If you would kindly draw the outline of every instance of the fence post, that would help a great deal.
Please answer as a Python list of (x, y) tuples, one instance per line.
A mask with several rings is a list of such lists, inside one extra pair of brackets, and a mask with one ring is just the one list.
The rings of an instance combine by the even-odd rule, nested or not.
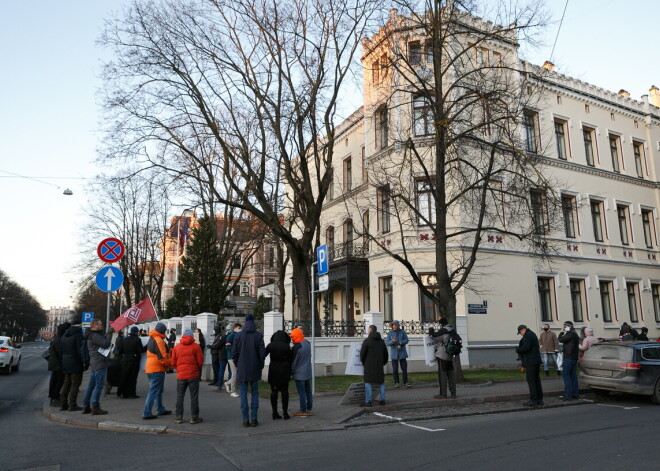
[(384, 317), (383, 313), (376, 311), (368, 311), (363, 314), (363, 318), (365, 323), (364, 330), (364, 336), (366, 337), (368, 334), (368, 327), (371, 325), (375, 325), (378, 329), (378, 331), (382, 333), (384, 322)]
[[(197, 327), (201, 331), (204, 336), (206, 345), (210, 345), (214, 334), (214, 329), (218, 318), (217, 314), (210, 313), (202, 313), (195, 316)], [(207, 347), (204, 352), (204, 364), (202, 368), (202, 380), (207, 380), (212, 377), (212, 368), (210, 355), (210, 351)]]

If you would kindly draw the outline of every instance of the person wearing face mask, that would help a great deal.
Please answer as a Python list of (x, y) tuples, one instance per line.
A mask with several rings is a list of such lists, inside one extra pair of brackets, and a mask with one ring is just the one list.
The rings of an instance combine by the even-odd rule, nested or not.
[(559, 398), (562, 400), (575, 400), (579, 398), (579, 387), (577, 373), (577, 364), (579, 353), (579, 337), (573, 326), (571, 321), (564, 322), (564, 331), (559, 335), (558, 340), (563, 346), (563, 369), (564, 395)]
[(541, 353), (545, 374), (547, 376), (549, 376), (550, 361), (554, 365), (557, 370), (557, 376), (562, 375), (558, 367), (557, 358), (557, 354), (559, 350), (559, 344), (556, 334), (550, 330), (550, 326), (547, 323), (543, 325), (543, 331), (539, 337), (539, 341)]

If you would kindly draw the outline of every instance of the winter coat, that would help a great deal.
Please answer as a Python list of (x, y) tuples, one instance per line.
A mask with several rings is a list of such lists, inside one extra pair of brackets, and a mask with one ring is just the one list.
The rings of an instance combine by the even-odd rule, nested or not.
[(82, 352), (82, 348), (84, 341), (81, 327), (69, 327), (61, 340), (62, 362), (62, 371), (66, 374), (82, 373), (87, 365), (84, 364)]
[(563, 332), (559, 335), (558, 340), (563, 346), (562, 353), (563, 351), (563, 358), (577, 361), (579, 356), (579, 337), (577, 333), (574, 329), (567, 332)]
[(170, 350), (173, 348), (176, 343), (176, 335), (175, 333), (171, 333), (168, 338), (167, 345)]
[(541, 353), (555, 353), (559, 351), (559, 346), (558, 339), (556, 334), (550, 330), (541, 333), (539, 337), (539, 341)]
[(171, 368), (171, 364), (170, 353), (165, 342), (165, 335), (154, 330), (149, 331), (149, 340), (147, 344), (147, 356), (145, 369), (145, 373), (165, 372)]
[(206, 343), (204, 335), (200, 331), (199, 333), (195, 333), (194, 336), (195, 343), (199, 344), (202, 350), (203, 351), (204, 351), (206, 347)]
[(447, 353), (445, 347), (448, 343), (450, 339), (449, 331), (450, 332), (454, 330), (453, 326), (447, 325), (430, 335), (434, 338), (436, 342), (434, 346), (435, 353), (435, 357), (441, 360), (452, 362), (453, 360), (453, 356)]
[(262, 333), (256, 331), (256, 326), (254, 321), (245, 321), (243, 329), (234, 336), (232, 350), (233, 359), (237, 367), (236, 376), (238, 382), (247, 382), (258, 381), (261, 377), (261, 372), (264, 366), (265, 354), (265, 347)]
[(363, 342), (360, 353), (360, 359), (364, 367), (364, 383), (380, 384), (384, 382), (384, 366), (388, 361), (388, 355), (387, 348), (379, 332), (372, 332)]
[(141, 358), (142, 353), (146, 351), (146, 345), (143, 345), (141, 339), (136, 335), (131, 334), (123, 339), (122, 344), (120, 351), (122, 355), (122, 362), (128, 363), (135, 362), (139, 365)]
[(291, 367), (293, 354), (290, 347), (290, 337), (284, 331), (280, 330), (273, 334), (270, 342), (266, 347), (266, 355), (270, 355), (270, 361), (268, 375), (268, 383), (272, 386), (282, 389), (287, 388), (291, 373)]
[(108, 333), (104, 335), (100, 332), (89, 329), (85, 332), (84, 336), (86, 340), (90, 358), (90, 369), (93, 371), (98, 371), (107, 368), (108, 364), (108, 357), (99, 352), (99, 349), (108, 349), (111, 345), (112, 337), (112, 333)]
[(310, 342), (305, 339), (301, 329), (297, 328), (292, 331), (291, 338), (294, 345), (292, 349), (292, 358), (291, 373), (294, 380), (301, 381), (305, 381), (311, 379), (312, 375), (311, 348)]
[(527, 329), (525, 333), (520, 340), (519, 345), (516, 349), (516, 351), (519, 355), (522, 361), (522, 367), (531, 367), (540, 365), (542, 363), (540, 347), (539, 341), (537, 336), (531, 329)]
[(203, 354), (200, 345), (195, 342), (193, 337), (186, 335), (181, 337), (180, 342), (176, 345), (172, 351), (172, 365), (177, 371), (177, 379), (192, 379), (197, 378), (200, 374), (200, 369), (203, 364)]
[(586, 336), (582, 341), (579, 346), (579, 350), (582, 352), (586, 351), (594, 344), (598, 342), (598, 340), (593, 334), (593, 329), (588, 327), (585, 331)]
[(223, 361), (227, 361), (227, 353), (225, 347), (226, 340), (227, 336), (222, 334), (222, 329), (218, 325), (214, 330), (215, 335), (213, 343), (210, 346), (210, 352), (213, 357), (218, 357), (218, 360)]
[(58, 334), (51, 340), (50, 345), (50, 354), (48, 358), (48, 371), (62, 371), (62, 358), (61, 345), (62, 335)]
[(237, 332), (231, 331), (227, 336), (225, 345), (225, 349), (227, 356), (227, 360), (232, 360), (233, 358), (233, 342)]
[[(400, 328), (395, 331), (394, 329), (390, 330), (387, 334), (385, 342), (387, 346), (390, 346), (390, 358), (393, 360), (404, 359), (408, 358), (407, 350), (406, 346), (409, 342), (408, 337), (405, 331)], [(397, 338), (396, 342), (392, 341)]]

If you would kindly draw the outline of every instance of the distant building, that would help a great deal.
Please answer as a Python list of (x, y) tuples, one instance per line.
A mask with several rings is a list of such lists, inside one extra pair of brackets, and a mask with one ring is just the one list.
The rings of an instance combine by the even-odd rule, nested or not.
[(57, 326), (66, 322), (70, 322), (74, 317), (76, 313), (75, 310), (68, 307), (52, 307), (46, 312), (47, 320), (47, 325), (40, 330), (40, 336), (46, 339), (52, 338), (57, 332)]

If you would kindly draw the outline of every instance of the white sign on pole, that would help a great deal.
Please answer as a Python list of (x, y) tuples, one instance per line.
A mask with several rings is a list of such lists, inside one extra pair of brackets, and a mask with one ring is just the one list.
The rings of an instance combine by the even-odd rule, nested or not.
[(425, 361), (427, 366), (434, 366), (437, 364), (437, 360), (435, 356), (435, 346), (437, 342), (437, 339), (433, 339), (429, 334), (423, 335), (423, 340), (425, 357)]
[(357, 375), (364, 376), (364, 367), (360, 359), (360, 352), (362, 344), (360, 343), (352, 343), (350, 347), (349, 355), (346, 366), (345, 375)]
[(324, 275), (320, 275), (318, 278), (319, 291), (327, 291), (329, 286), (329, 276), (330, 275), (326, 274)]

